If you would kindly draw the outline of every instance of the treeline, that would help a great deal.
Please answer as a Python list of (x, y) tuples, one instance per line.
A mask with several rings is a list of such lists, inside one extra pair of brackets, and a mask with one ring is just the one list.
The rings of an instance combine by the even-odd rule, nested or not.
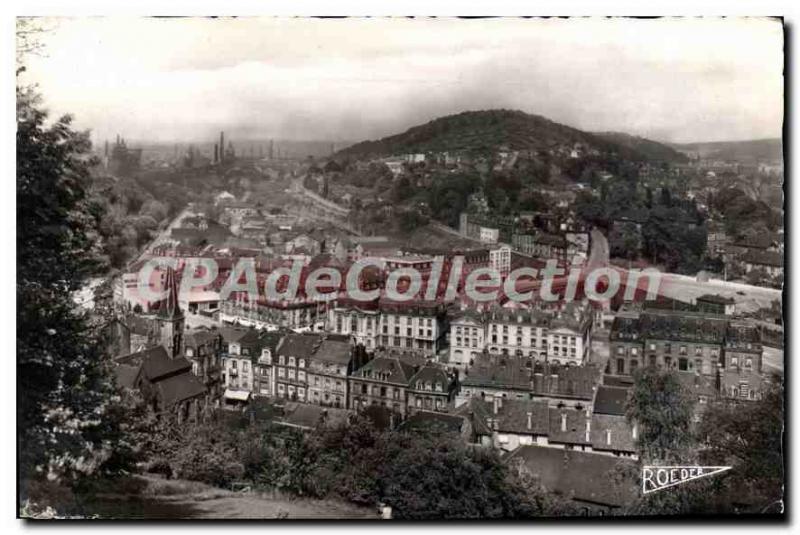
[[(706, 266), (706, 239), (705, 218), (694, 201), (678, 198), (666, 187), (655, 189), (639, 186), (634, 177), (609, 179), (601, 184), (599, 198), (587, 193), (580, 194), (576, 201), (576, 210), (578, 217), (587, 223), (604, 229), (609, 233), (612, 256), (630, 259), (636, 259), (642, 256), (654, 263), (664, 265), (667, 270), (683, 273), (695, 273)], [(625, 221), (631, 224), (620, 225)]]
[(303, 497), (339, 499), (370, 507), (382, 503), (392, 507), (395, 518), (408, 519), (487, 518), (525, 518), (576, 513), (569, 504), (563, 504), (538, 486), (531, 475), (504, 464), (494, 450), (470, 447), (458, 435), (435, 429), (408, 431), (379, 429), (368, 415), (357, 416), (351, 424), (332, 427), (320, 427), (308, 433), (269, 423), (252, 423), (249, 418), (219, 412), (216, 418), (205, 423), (177, 426), (171, 422), (162, 423), (157, 431), (146, 433), (147, 447), (141, 453), (147, 457), (149, 469), (174, 477), (204, 482), (219, 487), (230, 487), (233, 483), (246, 484), (260, 490), (275, 490)]
[(741, 401), (729, 399), (711, 399), (697, 422), (697, 395), (680, 380), (679, 372), (659, 370), (650, 367), (640, 369), (636, 372), (633, 392), (627, 406), (627, 415), (630, 421), (637, 423), (639, 430), (637, 441), (639, 460), (631, 476), (636, 477), (645, 465), (666, 466), (732, 466), (731, 470), (722, 474), (685, 483), (666, 490), (644, 495), (626, 508), (623, 515), (701, 515), (751, 513), (778, 513), (782, 511), (783, 490), (785, 481), (783, 447), (784, 417), (784, 389), (781, 376), (770, 377), (761, 399), (756, 401)]

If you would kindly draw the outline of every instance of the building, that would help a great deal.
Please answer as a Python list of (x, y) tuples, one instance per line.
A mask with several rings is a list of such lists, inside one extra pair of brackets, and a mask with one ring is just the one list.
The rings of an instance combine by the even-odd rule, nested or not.
[(730, 316), (710, 314), (706, 312), (646, 309), (640, 312), (627, 310), (620, 312), (614, 321), (610, 336), (610, 356), (606, 372), (618, 375), (631, 375), (639, 366), (650, 366), (683, 372), (688, 376), (702, 376), (705, 384), (716, 382), (717, 394), (743, 399), (757, 399), (762, 389), (762, 357), (761, 328), (748, 322), (732, 320)]
[(446, 412), (453, 401), (458, 387), (458, 382), (455, 376), (449, 373), (442, 366), (432, 363), (426, 363), (410, 379), (407, 392), (408, 413), (412, 413), (419, 410), (429, 411)]
[(276, 396), (276, 392), (275, 369), (274, 365), (276, 352), (277, 347), (286, 332), (271, 332), (263, 331), (259, 333), (260, 350), (257, 354), (251, 355), (253, 368), (253, 394), (256, 396), (265, 396), (272, 397)]
[(284, 337), (275, 350), (277, 362), (273, 359), (275, 371), (275, 395), (281, 398), (339, 408), (347, 408), (348, 390), (348, 379), (352, 357), (352, 344), (348, 336), (308, 333), (292, 333)]
[(704, 294), (696, 299), (695, 303), (698, 310), (704, 312), (711, 314), (731, 316), (735, 311), (735, 301), (733, 298), (712, 294)]
[(253, 361), (260, 353), (260, 342), (259, 331), (251, 328), (232, 328), (224, 327), (220, 330), (222, 338), (222, 358), (223, 380), (226, 390), (225, 397), (230, 397), (230, 391), (254, 392), (254, 376)]
[(461, 380), (459, 392), (456, 398), (456, 407), (474, 398), (488, 400), (496, 398), (539, 400), (547, 401), (553, 406), (563, 406), (584, 409), (592, 404), (597, 386), (601, 382), (602, 372), (593, 365), (581, 366), (568, 366), (539, 361), (527, 356), (485, 354), (478, 357)]
[(348, 376), (351, 364), (353, 347), (350, 337), (333, 335), (317, 335), (321, 339), (308, 362), (307, 379), (307, 399), (311, 403), (328, 407), (341, 408), (346, 408), (348, 401)]
[(486, 325), (482, 314), (473, 309), (466, 309), (457, 312), (449, 318), (450, 331), (449, 338), (449, 352), (448, 365), (461, 369), (465, 369), (472, 364), (475, 358), (482, 354), (486, 344)]
[(490, 257), (490, 267), (494, 270), (501, 274), (501, 276), (506, 276), (511, 270), (511, 247), (507, 245), (502, 245), (496, 248), (490, 249), (489, 253)]
[(379, 355), (354, 372), (349, 378), (350, 409), (362, 410), (369, 406), (379, 406), (388, 409), (404, 418), (407, 413), (408, 400), (407, 396), (410, 381), (417, 371), (417, 367), (394, 355)]
[(379, 319), (379, 330), (376, 344), (380, 347), (392, 349), (412, 350), (422, 355), (434, 357), (444, 344), (447, 327), (445, 311), (443, 306), (439, 302), (423, 301), (411, 301), (403, 302), (393, 301), (387, 298), (380, 298), (378, 306), (380, 314)]
[(207, 390), (200, 379), (192, 373), (192, 363), (182, 356), (172, 356), (163, 346), (159, 345), (136, 353), (116, 358), (114, 372), (117, 386), (125, 390), (132, 390), (140, 392), (148, 406), (156, 415), (172, 414), (180, 420), (196, 419), (207, 403)]
[(629, 474), (635, 473), (634, 461), (627, 459), (620, 459), (595, 453), (570, 450), (561, 450), (535, 445), (524, 445), (512, 452), (504, 461), (513, 468), (523, 469), (537, 478), (540, 484), (547, 490), (570, 500), (580, 508), (584, 515), (602, 515), (611, 514), (632, 503), (639, 497), (640, 488), (638, 484)]
[(621, 313), (613, 322), (610, 337), (610, 353), (607, 372), (618, 375), (631, 375), (638, 367), (651, 366), (682, 371), (697, 371), (705, 375), (714, 375), (720, 360), (727, 321), (724, 317), (703, 314), (698, 312), (649, 309), (640, 313)]

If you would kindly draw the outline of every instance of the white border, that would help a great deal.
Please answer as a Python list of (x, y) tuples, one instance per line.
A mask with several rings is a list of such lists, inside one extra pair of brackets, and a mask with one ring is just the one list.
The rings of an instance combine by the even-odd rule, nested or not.
[[(540, 0), (534, 3), (520, 0), (497, 0), (480, 2), (412, 0), (377, 3), (352, 0), (325, 1), (295, 0), (291, 2), (180, 0), (169, 2), (150, 0), (113, 4), (107, 1), (14, 0), (2, 4), (1, 28), (3, 45), (0, 49), (3, 96), (0, 164), (3, 168), (2, 179), (2, 251), (14, 251), (15, 195), (13, 190), (14, 162), (14, 96), (13, 89), (14, 15), (206, 15), (215, 13), (229, 15), (392, 15), (403, 16), (411, 14), (434, 15), (699, 15), (756, 16), (783, 15), (789, 24), (797, 24), (797, 2), (768, 0), (712, 1), (671, 0), (598, 2), (593, 0), (567, 1)], [(556, 522), (546, 526), (536, 524), (498, 525), (455, 523), (423, 525), (371, 524), (358, 529), (402, 529), (422, 533), (449, 530), (482, 532), (499, 529), (528, 533), (573, 530), (610, 533), (623, 529), (694, 532), (745, 530), (764, 530), (765, 526), (748, 524), (718, 526), (649, 522), (636, 525), (600, 524), (560, 525)], [(2, 420), (8, 438), (2, 445), (2, 493), (0, 497), (3, 533), (22, 531), (31, 526), (15, 520), (16, 484), (14, 427), (16, 398), (14, 372), (4, 369), (2, 389)], [(238, 529), (290, 531), (332, 530), (341, 531), (354, 529), (355, 525), (239, 524), (222, 525), (210, 523), (202, 525), (113, 525), (116, 530), (146, 529), (155, 534), (202, 529)], [(3, 340), (9, 362), (14, 352), (15, 322), (14, 298), (10, 298), (2, 313)], [(796, 476), (799, 409), (796, 402), (793, 411), (790, 407), (794, 440), (791, 476)], [(792, 266), (798, 266), (797, 227), (787, 211)], [(109, 529), (109, 524), (35, 525), (36, 530), (71, 529)], [(792, 320), (785, 332), (800, 332), (797, 308), (795, 277), (792, 281)], [(1, 265), (3, 280), (12, 281), (15, 276), (15, 262), (7, 261)], [(800, 187), (794, 186), (787, 202), (800, 207)], [(794, 391), (798, 388), (798, 365), (792, 364), (790, 382)], [(793, 517), (797, 517), (797, 486), (791, 492)], [(792, 155), (798, 152), (796, 129), (792, 129)], [(794, 52), (789, 68), (795, 73), (797, 49), (793, 46)], [(797, 79), (788, 98), (795, 103)], [(5, 287), (8, 296), (13, 295), (10, 281)], [(794, 26), (791, 38), (800, 30)], [(782, 531), (788, 530), (788, 526), (777, 526)], [(794, 118), (786, 118), (794, 126)]]

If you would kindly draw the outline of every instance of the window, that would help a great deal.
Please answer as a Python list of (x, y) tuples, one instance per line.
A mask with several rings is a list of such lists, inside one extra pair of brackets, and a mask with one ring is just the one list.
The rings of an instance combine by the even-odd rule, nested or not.
[(305, 360), (300, 358), (298, 366), (302, 368), (306, 367), (305, 366)]
[(291, 366), (295, 366), (295, 358), (293, 357), (289, 357), (288, 361), (288, 365)]
[(688, 359), (684, 358), (679, 358), (678, 365), (679, 370), (683, 371), (687, 371), (688, 369)]

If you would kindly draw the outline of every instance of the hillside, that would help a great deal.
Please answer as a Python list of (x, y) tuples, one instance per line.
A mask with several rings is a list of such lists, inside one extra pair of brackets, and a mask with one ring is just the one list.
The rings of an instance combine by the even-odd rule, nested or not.
[(671, 144), (674, 148), (686, 154), (703, 158), (747, 163), (768, 162), (778, 162), (782, 160), (782, 140), (778, 138), (728, 142), (715, 142), (680, 144)]
[(429, 152), (455, 152), (470, 153), (475, 155), (493, 153), (501, 149), (522, 151), (569, 150), (579, 144), (584, 151), (596, 151), (602, 155), (613, 156), (623, 160), (648, 161), (663, 159), (670, 161), (682, 161), (686, 158), (670, 148), (648, 140), (642, 140), (638, 143), (627, 142), (586, 132), (555, 122), (541, 116), (529, 114), (519, 111), (503, 109), (465, 112), (435, 119), (425, 124), (413, 127), (402, 133), (377, 140), (361, 142), (340, 151), (336, 155), (360, 158), (386, 156), (394, 154)]
[(642, 155), (651, 160), (679, 163), (683, 163), (688, 162), (688, 156), (668, 145), (640, 137), (620, 132), (602, 132), (596, 134), (607, 140), (626, 147)]

